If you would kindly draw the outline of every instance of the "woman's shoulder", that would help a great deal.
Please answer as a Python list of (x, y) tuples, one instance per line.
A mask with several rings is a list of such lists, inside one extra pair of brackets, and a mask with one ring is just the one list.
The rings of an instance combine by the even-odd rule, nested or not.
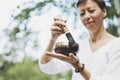
[(113, 39), (108, 50), (109, 58), (111, 58), (117, 55), (120, 55), (120, 37), (116, 37), (118, 38)]
[(114, 42), (112, 43), (119, 43), (120, 45), (120, 37), (116, 37), (115, 38), (114, 37), (112, 41)]
[(111, 45), (111, 50), (115, 50), (119, 48), (120, 50), (120, 37), (116, 37), (112, 39), (111, 42), (110, 47)]
[(108, 33), (106, 39), (106, 41), (111, 43), (113, 45), (117, 45), (119, 43), (120, 45), (120, 37), (117, 37), (112, 35)]
[(120, 37), (115, 37), (110, 40), (110, 44), (109, 44), (111, 47), (112, 48), (116, 49), (114, 48), (119, 47), (120, 47)]

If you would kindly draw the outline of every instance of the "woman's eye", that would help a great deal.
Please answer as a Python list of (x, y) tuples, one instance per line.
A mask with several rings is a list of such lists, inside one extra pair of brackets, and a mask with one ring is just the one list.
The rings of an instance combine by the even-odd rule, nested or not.
[(80, 13), (80, 16), (82, 16), (86, 13)]
[(92, 13), (96, 10), (89, 10), (90, 13)]

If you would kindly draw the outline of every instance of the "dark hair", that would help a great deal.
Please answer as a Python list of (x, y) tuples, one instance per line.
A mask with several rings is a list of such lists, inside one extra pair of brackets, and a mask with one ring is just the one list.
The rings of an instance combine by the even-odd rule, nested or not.
[[(101, 9), (102, 11), (104, 8), (108, 8), (107, 7), (104, 0), (91, 0), (95, 2), (96, 2)], [(78, 8), (80, 4), (88, 0), (78, 0), (77, 5)]]

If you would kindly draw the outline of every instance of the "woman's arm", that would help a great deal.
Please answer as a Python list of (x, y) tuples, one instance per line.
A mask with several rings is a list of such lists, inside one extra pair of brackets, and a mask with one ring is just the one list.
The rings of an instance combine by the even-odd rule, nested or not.
[[(64, 55), (60, 54), (54, 54), (51, 52), (45, 52), (49, 55), (48, 56), (59, 59), (60, 60), (70, 63), (76, 70), (81, 69), (83, 66), (80, 62), (80, 61), (77, 56), (76, 57), (73, 53), (69, 53), (69, 56)], [(91, 74), (88, 70), (84, 67), (85, 68), (78, 73), (78, 74), (82, 75), (85, 79), (86, 80), (90, 80)]]
[[(62, 20), (62, 18), (60, 16), (57, 16), (54, 18), (54, 22), (51, 28), (51, 38), (50, 40), (49, 43), (41, 59), (41, 61), (40, 61), (42, 64), (45, 64), (50, 61), (52, 58), (46, 54), (46, 51), (52, 52), (55, 43), (57, 39), (60, 35), (64, 33), (63, 29), (61, 28), (62, 26), (66, 26), (66, 20)], [(60, 27), (61, 26), (61, 27)]]
[[(43, 56), (41, 58), (41, 64), (45, 64), (51, 60), (52, 58), (45, 53), (47, 52), (44, 52)], [(48, 51), (52, 52), (52, 50), (54, 46), (56, 40), (52, 39), (50, 39), (49, 43), (46, 50), (44, 51)]]
[[(84, 70), (81, 70), (78, 74), (82, 75), (83, 76), (85, 80), (120, 80), (120, 75), (119, 77), (120, 71), (120, 44), (117, 44), (119, 45), (115, 47), (114, 45), (114, 47), (115, 49), (110, 51), (109, 60), (107, 65), (107, 69), (103, 72), (105, 73), (99, 74), (98, 74), (94, 72), (91, 72), (86, 68), (86, 64), (83, 69)], [(60, 54), (54, 54), (50, 52), (47, 52), (48, 55), (54, 58), (56, 58), (69, 63), (77, 70), (80, 70), (83, 66), (80, 61), (77, 57), (78, 56), (73, 55), (75, 54), (70, 53), (69, 56), (64, 55)], [(101, 66), (103, 65), (98, 65)]]

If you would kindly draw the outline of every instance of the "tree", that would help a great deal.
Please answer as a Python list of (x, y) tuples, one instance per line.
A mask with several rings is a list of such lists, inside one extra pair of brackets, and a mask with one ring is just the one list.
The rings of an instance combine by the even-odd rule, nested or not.
[[(11, 16), (11, 22), (9, 26), (5, 29), (4, 33), (7, 38), (7, 42), (5, 46), (4, 55), (4, 56), (9, 57), (11, 57), (11, 61), (16, 61), (17, 55), (17, 53), (23, 53), (24, 56), (28, 56), (28, 52), (26, 51), (26, 47), (31, 47), (32, 49), (32, 51), (36, 51), (36, 52), (38, 51), (40, 46), (38, 40), (38, 34), (41, 32), (37, 32), (33, 31), (30, 29), (28, 24), (31, 18), (32, 17), (36, 15), (41, 15), (48, 11), (50, 8), (50, 6), (56, 6), (60, 8), (62, 11), (63, 9), (64, 15), (65, 13), (69, 14), (67, 13), (72, 14), (74, 14), (74, 18), (76, 18), (76, 13), (77, 15), (75, 7), (75, 1), (71, 0), (71, 1), (66, 0), (64, 1), (58, 0), (60, 1), (49, 0), (45, 0), (41, 2), (29, 1), (24, 3), (18, 6), (17, 6), (15, 10), (13, 10), (13, 14)], [(67, 3), (69, 3), (69, 5), (64, 5)], [(20, 12), (17, 14), (15, 13)], [(31, 6), (26, 6), (29, 5)], [(22, 58), (24, 59), (23, 56)], [(70, 8), (72, 9), (69, 9)]]
[[(118, 14), (119, 16), (119, 10), (120, 12), (119, 7), (120, 6), (119, 3), (120, 3), (119, 0), (110, 0), (108, 1), (112, 4), (109, 5), (112, 5), (108, 7), (108, 19), (107, 19), (109, 23), (108, 22), (109, 28), (108, 26), (107, 31), (116, 36), (120, 36), (120, 35), (119, 32), (120, 34), (119, 27), (119, 21), (120, 23), (119, 19)], [(118, 23), (118, 26), (116, 23), (115, 19), (117, 19)]]
[(116, 12), (116, 16), (118, 19), (118, 33), (120, 36), (120, 8), (119, 10), (120, 6), (120, 0), (114, 0), (115, 8)]
[(16, 63), (10, 62), (5, 65), (6, 67), (5, 69), (5, 66), (3, 72), (0, 72), (0, 80), (57, 80), (61, 78), (62, 79), (66, 80), (70, 80), (71, 76), (70, 77), (71, 74), (70, 73), (72, 72), (68, 71), (70, 72), (66, 72), (63, 74), (49, 75), (44, 73), (40, 70), (36, 61), (34, 61), (30, 58), (26, 58), (23, 62), (18, 62)]
[[(76, 29), (78, 26), (77, 22), (79, 17), (77, 16), (79, 16), (77, 12), (76, 5), (76, 0), (44, 0), (37, 2), (29, 0), (30, 1), (25, 1), (24, 3), (19, 5), (13, 10), (13, 14), (11, 16), (11, 22), (7, 28), (5, 29), (3, 34), (4, 34), (7, 41), (6, 45), (4, 47), (4, 51), (2, 55), (0, 55), (2, 61), (1, 62), (2, 65), (0, 65), (0, 71), (4, 70), (3, 73), (6, 69), (5, 65), (6, 66), (11, 65), (10, 62), (17, 62), (26, 60), (26, 58), (30, 52), (35, 51), (37, 52), (40, 48), (38, 36), (39, 32), (32, 31), (28, 24), (33, 16), (37, 15), (38, 16), (42, 15), (43, 14), (47, 13), (47, 11), (52, 7), (50, 6), (55, 6), (62, 10), (63, 14), (63, 15), (67, 14), (67, 16), (72, 16), (73, 18), (73, 29)], [(107, 29), (110, 33), (116, 36), (119, 36), (120, 34), (118, 34), (120, 28), (118, 27), (119, 25), (114, 24), (114, 19), (115, 19), (119, 20), (118, 24), (119, 23), (120, 23), (120, 17), (119, 6), (120, 1), (118, 0), (109, 0), (111, 7), (108, 7), (108, 18), (106, 19), (109, 25), (109, 27)], [(12, 66), (14, 66), (15, 71), (18, 70), (19, 62), (18, 64), (14, 63), (18, 66), (17, 67), (12, 64)], [(11, 72), (12, 70), (10, 66), (10, 70), (6, 73), (15, 74), (14, 69), (12, 73)], [(31, 51), (26, 51), (26, 47), (27, 48), (29, 47)], [(14, 77), (16, 76), (11, 75), (7, 77), (13, 76)], [(20, 54), (24, 55), (20, 57)], [(25, 70), (26, 72), (28, 71), (26, 70)], [(114, 4), (117, 3), (116, 5)], [(1, 77), (0, 79), (2, 80)], [(22, 74), (21, 72), (20, 74)]]

